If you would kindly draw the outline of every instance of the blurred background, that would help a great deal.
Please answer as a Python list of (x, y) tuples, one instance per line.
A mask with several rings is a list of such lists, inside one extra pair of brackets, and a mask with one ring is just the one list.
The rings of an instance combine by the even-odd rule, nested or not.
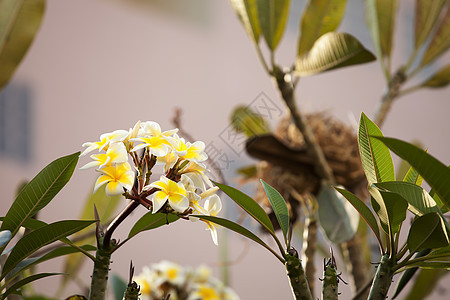
[[(230, 185), (238, 186), (235, 170), (251, 161), (237, 145), (229, 142), (230, 115), (235, 106), (269, 102), (273, 112), (268, 119), (273, 126), (286, 111), (271, 80), (264, 72), (252, 45), (228, 1), (188, 0), (133, 0), (128, 1), (80, 0), (48, 0), (42, 25), (29, 51), (10, 82), (0, 95), (0, 161), (1, 191), (0, 214), (4, 215), (15, 197), (16, 189), (22, 180), (29, 179), (55, 158), (79, 151), (84, 142), (97, 140), (100, 134), (118, 129), (129, 129), (138, 121), (156, 120), (165, 131), (174, 127), (172, 122), (176, 108), (182, 108), (182, 128), (196, 139), (204, 141), (214, 152), (215, 159)], [(301, 79), (297, 93), (298, 104), (303, 111), (324, 110), (351, 125), (357, 124), (361, 111), (372, 116), (384, 91), (385, 83), (378, 62), (374, 62)], [(114, 254), (111, 272), (127, 278), (130, 259), (139, 273), (142, 266), (168, 259), (183, 265), (194, 266), (204, 263), (213, 268), (216, 276), (221, 277), (220, 247), (215, 246), (203, 224), (180, 221), (157, 230), (143, 233)], [(438, 90), (421, 90), (396, 101), (383, 127), (384, 135), (410, 141), (419, 141), (436, 157), (447, 164), (450, 151), (449, 126), (450, 91), (449, 87)], [(228, 250), (230, 284), (242, 299), (288, 299), (292, 297), (283, 266), (265, 249), (232, 233), (219, 232), (219, 238)], [(76, 219), (80, 214), (85, 200), (91, 192), (97, 173), (77, 169), (69, 183), (49, 206), (44, 209), (39, 218), (48, 222), (64, 219)], [(401, 1), (396, 28), (393, 64), (394, 70), (411, 54), (413, 30), (413, 1)], [(300, 17), (306, 1), (292, 0), (288, 27), (276, 55), (279, 64), (290, 65), (295, 57)], [(349, 0), (340, 30), (353, 34), (370, 50), (373, 46), (364, 19), (363, 1)], [(124, 239), (132, 225), (146, 211), (142, 206), (116, 231), (115, 238)], [(34, 285), (36, 290), (51, 295), (58, 279), (51, 278)], [(88, 286), (91, 264), (86, 262), (79, 280)], [(430, 299), (449, 299), (444, 295), (447, 287), (441, 286)], [(448, 52), (434, 64), (434, 69), (449, 62)], [(64, 296), (80, 292), (80, 286), (72, 283)], [(62, 262), (52, 262), (42, 266), (56, 272)], [(350, 287), (340, 284), (340, 291), (347, 294)], [(430, 72), (426, 69), (417, 79), (423, 79)], [(230, 206), (230, 200), (223, 196), (223, 203)], [(79, 166), (87, 162), (87, 158), (81, 158)], [(229, 215), (237, 211), (229, 207)]]

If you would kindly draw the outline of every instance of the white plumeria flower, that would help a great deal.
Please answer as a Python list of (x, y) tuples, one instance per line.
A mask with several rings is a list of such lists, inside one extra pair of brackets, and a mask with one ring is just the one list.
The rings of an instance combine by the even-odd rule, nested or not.
[(189, 174), (191, 178), (198, 187), (203, 191), (207, 190), (206, 189), (205, 182), (208, 187), (213, 187), (214, 185), (213, 184), (206, 174), (208, 171), (205, 165), (201, 163), (192, 162), (188, 162), (190, 163), (179, 173), (184, 174)]
[[(203, 207), (201, 207), (198, 203), (194, 206), (195, 208), (200, 214), (210, 216), (215, 216), (220, 212), (222, 208), (222, 204), (220, 199), (215, 193), (207, 198), (206, 199)], [(207, 224), (207, 230), (210, 230), (211, 234), (214, 244), (218, 245), (218, 240), (217, 231), (215, 226), (214, 223), (210, 222), (211, 221), (201, 220)], [(190, 217), (190, 219), (194, 221), (199, 218), (194, 217)]]
[(100, 137), (100, 141), (98, 142), (87, 142), (82, 145), (82, 147), (88, 147), (79, 155), (82, 156), (96, 149), (99, 149), (99, 151), (103, 150), (107, 150), (110, 143), (120, 142), (126, 139), (129, 133), (128, 131), (124, 130), (117, 130), (112, 132), (103, 134)]
[(159, 277), (155, 280), (159, 283), (158, 285), (163, 283), (168, 282), (176, 286), (181, 286), (185, 283), (186, 279), (186, 274), (185, 270), (181, 268), (178, 264), (165, 260), (153, 266), (153, 269), (155, 269)]
[(106, 166), (110, 166), (114, 164), (120, 164), (128, 162), (128, 154), (125, 145), (121, 142), (114, 142), (109, 145), (108, 149), (105, 154), (101, 153), (102, 154), (95, 154), (90, 156), (94, 161), (88, 163), (79, 169), (85, 169), (93, 167), (97, 167), (101, 168)]
[(169, 179), (163, 175), (161, 176), (159, 181), (154, 182), (146, 186), (145, 186), (143, 190), (150, 190), (151, 188), (155, 188), (160, 189), (154, 193), (152, 198), (153, 206), (153, 213), (155, 213), (168, 201), (171, 208), (178, 212), (184, 212), (189, 206), (189, 201), (187, 196), (187, 192), (183, 184), (184, 183), (174, 181)]
[(193, 143), (187, 142), (182, 138), (175, 134), (171, 142), (175, 153), (181, 158), (185, 160), (196, 162), (198, 163), (204, 161), (208, 158), (207, 154), (204, 152), (205, 148), (205, 144), (201, 141), (197, 141)]
[(123, 140), (123, 142), (126, 147), (127, 151), (131, 151), (134, 145), (134, 143), (131, 139), (135, 139), (138, 135), (140, 129), (141, 123), (140, 119), (135, 125), (134, 127), (129, 129), (127, 137)]
[(225, 287), (222, 294), (222, 298), (220, 299), (227, 300), (240, 300), (240, 297), (236, 294), (234, 290), (233, 290), (229, 287)]
[(190, 300), (200, 300), (198, 299), (205, 300), (220, 300), (220, 292), (213, 286), (209, 284), (200, 284), (196, 285), (194, 290), (193, 293), (191, 293), (187, 299)]
[(138, 275), (133, 278), (133, 280), (137, 283), (140, 288), (140, 299), (143, 300), (151, 300), (153, 299), (152, 295), (154, 295), (157, 291), (157, 286), (155, 286), (156, 273), (151, 270), (150, 268), (146, 267), (144, 267), (142, 272)]
[(161, 132), (161, 129), (158, 123), (151, 121), (141, 123), (141, 127), (136, 138), (130, 139), (131, 142), (137, 141), (142, 143), (134, 147), (131, 151), (136, 151), (140, 149), (147, 148), (150, 154), (152, 154), (157, 157), (163, 157), (167, 155), (171, 149), (171, 136), (175, 134), (179, 129), (174, 129), (169, 131)]
[(165, 173), (167, 173), (169, 169), (171, 169), (176, 163), (178, 159), (178, 156), (171, 148), (167, 154), (165, 156), (157, 157), (157, 164), (159, 165), (163, 165), (164, 174)]
[(205, 265), (201, 265), (194, 270), (192, 280), (197, 283), (205, 283), (209, 281), (211, 277), (212, 272), (210, 268)]
[(124, 188), (127, 190), (131, 190), (133, 186), (134, 182), (135, 174), (131, 169), (130, 163), (126, 162), (126, 163), (114, 165), (115, 166), (107, 166), (99, 170), (102, 174), (96, 181), (94, 189), (94, 193), (102, 186), (106, 184), (105, 193), (110, 196), (119, 195), (124, 193)]

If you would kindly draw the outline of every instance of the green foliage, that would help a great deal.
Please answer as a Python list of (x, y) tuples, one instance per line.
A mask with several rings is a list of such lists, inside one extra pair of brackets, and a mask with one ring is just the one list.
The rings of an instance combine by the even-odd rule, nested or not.
[(394, 234), (399, 232), (402, 223), (406, 217), (406, 213), (408, 205), (407, 201), (399, 195), (395, 193), (378, 190), (378, 189), (370, 185), (369, 190), (371, 197), (371, 203), (374, 210), (378, 216), (380, 221), (380, 224), (385, 233), (392, 237)]
[(40, 26), (45, 8), (45, 0), (2, 0), (0, 3), (0, 89), (1, 90), (13, 75), (15, 70), (25, 55), (33, 40)]
[(405, 175), (403, 181), (406, 182), (411, 183), (416, 185), (421, 186), (423, 181), (423, 177), (413, 168), (411, 166)]
[[(21, 191), (7, 213), (4, 219), (0, 230), (11, 230), (13, 238), (24, 222), (33, 216), (50, 202), (54, 197), (65, 185), (71, 177), (77, 163), (80, 152), (57, 159), (48, 165), (33, 178)], [(4, 249), (5, 244), (0, 250)]]
[(298, 47), (297, 56), (301, 56), (310, 50), (318, 38), (324, 34), (329, 32), (334, 31), (338, 28), (344, 14), (347, 0), (341, 0), (337, 1), (333, 0), (310, 0), (303, 14), (301, 21), (301, 34), (298, 43)]
[(236, 132), (244, 133), (247, 137), (251, 137), (255, 135), (260, 135), (270, 133), (270, 129), (268, 124), (262, 116), (254, 112), (251, 108), (244, 106), (238, 106), (233, 112), (231, 118), (231, 124)]
[(332, 243), (339, 244), (348, 241), (353, 238), (357, 231), (359, 222), (359, 214), (345, 198), (332, 187), (328, 185), (324, 185), (321, 189), (317, 197), (318, 205), (318, 215), (319, 223), (328, 238)]
[(297, 58), (295, 65), (295, 73), (300, 76), (304, 76), (311, 75), (348, 66), (365, 63), (375, 60), (375, 58), (356, 38), (349, 34), (345, 33), (328, 32), (320, 37), (314, 44), (309, 52)]
[(381, 249), (383, 249), (381, 240), (380, 236), (379, 225), (372, 212), (363, 201), (356, 196), (350, 192), (340, 188), (334, 187), (338, 192), (339, 192), (351, 203), (364, 219), (369, 226), (372, 230), (377, 238)]
[(259, 24), (257, 10), (257, 0), (231, 0), (231, 4), (243, 25), (249, 36), (253, 41), (257, 43), (259, 42), (260, 32), (261, 30)]
[(446, 227), (440, 215), (436, 213), (431, 212), (416, 218), (411, 226), (408, 237), (407, 242), (408, 248), (411, 254), (412, 253), (427, 249), (432, 249), (444, 247), (449, 245), (449, 239)]
[(128, 238), (129, 239), (141, 232), (153, 229), (169, 224), (178, 220), (180, 218), (174, 214), (167, 214), (160, 212), (154, 213), (148, 212), (139, 219), (132, 228), (129, 233)]
[(421, 86), (431, 88), (441, 88), (447, 86), (450, 82), (450, 64), (447, 64), (447, 65), (443, 67), (434, 74), (423, 83), (422, 82)]
[(363, 112), (361, 115), (358, 133), (358, 142), (362, 165), (368, 182), (370, 184), (378, 182), (391, 181), (395, 180), (395, 175), (393, 163), (389, 150), (385, 145), (373, 137), (378, 136), (383, 136), (381, 131)]
[[(408, 294), (403, 300), (423, 300), (434, 291), (441, 278), (448, 274), (448, 271), (441, 269), (421, 269), (417, 277), (416, 276), (412, 287)], [(404, 272), (410, 271), (409, 269)]]
[(435, 30), (427, 49), (424, 55), (421, 65), (425, 65), (431, 62), (437, 58), (445, 52), (450, 46), (450, 6), (447, 1), (445, 12), (440, 20), (440, 22), (437, 26), (437, 29)]
[(408, 162), (411, 166), (415, 168), (419, 173), (435, 191), (439, 196), (443, 203), (448, 207), (450, 207), (450, 169), (449, 169), (435, 158), (416, 146), (400, 140), (392, 138), (378, 137), (374, 137), (381, 141), (397, 155)]
[(119, 276), (115, 274), (113, 274), (110, 279), (112, 280), (110, 281), (113, 291), (114, 299), (117, 300), (122, 300), (124, 296), (124, 294), (127, 288), (127, 283)]
[(60, 275), (66, 275), (63, 273), (39, 273), (41, 274), (36, 274), (32, 275), (20, 280), (12, 285), (11, 287), (6, 290), (4, 294), (1, 295), (1, 299), (5, 299), (9, 294), (14, 293), (20, 288), (29, 283), (37, 280), (43, 278), (51, 276)]
[(272, 52), (276, 49), (281, 39), (284, 32), (288, 16), (289, 10), (290, 0), (257, 0), (258, 15), (260, 28), (266, 42), (269, 48)]
[(272, 233), (274, 233), (273, 225), (263, 208), (254, 200), (250, 197), (244, 193), (232, 187), (222, 184), (215, 182), (213, 183), (216, 185), (236, 203), (267, 230)]
[(398, 0), (366, 0), (366, 20), (379, 57), (390, 56), (393, 42), (393, 31), (394, 33), (396, 15), (398, 4)]
[(67, 221), (60, 221), (52, 223), (29, 233), (20, 239), (12, 250), (5, 262), (2, 271), (1, 278), (3, 278), (16, 266), (24, 259), (37, 250), (44, 246), (81, 230), (95, 222), (96, 221), (65, 220)]
[(261, 178), (261, 182), (275, 214), (281, 229), (282, 229), (285, 241), (288, 246), (288, 229), (290, 224), (289, 219), (289, 215), (288, 208), (284, 199), (280, 193), (274, 188), (265, 182)]
[(415, 48), (419, 48), (426, 40), (437, 21), (439, 16), (446, 1), (447, 0), (417, 0), (415, 8), (415, 26), (414, 30)]
[(8, 230), (4, 230), (0, 232), (0, 247), (1, 247), (8, 243), (10, 240), (12, 236), (11, 232)]

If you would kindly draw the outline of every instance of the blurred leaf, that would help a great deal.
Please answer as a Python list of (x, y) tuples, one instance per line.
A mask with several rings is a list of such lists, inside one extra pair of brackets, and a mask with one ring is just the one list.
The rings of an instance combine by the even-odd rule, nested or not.
[(341, 193), (353, 206), (360, 214), (372, 230), (377, 238), (380, 246), (382, 249), (382, 245), (378, 223), (374, 216), (372, 212), (366, 204), (356, 196), (350, 192), (340, 188), (334, 187), (337, 191)]
[[(406, 182), (411, 183), (416, 185), (421, 186), (423, 182), (423, 178), (414, 168), (410, 167), (408, 171), (404, 177), (403, 181)], [(401, 161), (404, 162), (404, 160)]]
[(125, 291), (127, 288), (127, 284), (121, 277), (116, 274), (112, 274), (110, 281), (113, 291), (114, 299), (116, 300), (120, 300), (124, 299), (124, 295)]
[(295, 66), (295, 72), (300, 76), (304, 76), (311, 75), (343, 67), (369, 62), (375, 60), (375, 56), (363, 47), (361, 43), (356, 38), (349, 34), (345, 33), (328, 32), (320, 37), (314, 44), (309, 52), (297, 58)]
[(46, 206), (70, 179), (77, 163), (80, 152), (79, 152), (57, 159), (48, 165), (37, 174), (21, 191), (7, 213), (1, 226), (0, 230), (10, 230), (13, 237), (25, 221), (32, 217), (34, 215), (41, 209)]
[(261, 31), (270, 50), (274, 51), (278, 45), (284, 32), (289, 12), (290, 0), (257, 0), (258, 15)]
[(269, 126), (263, 117), (259, 114), (254, 112), (251, 108), (243, 106), (238, 106), (233, 112), (231, 118), (231, 124), (234, 129), (238, 132), (243, 133), (248, 137), (270, 133), (270, 129)]
[(141, 232), (153, 229), (169, 224), (178, 220), (180, 218), (174, 214), (167, 214), (159, 212), (156, 213), (148, 212), (140, 218), (133, 226), (129, 233), (128, 238), (130, 238), (136, 235)]
[(37, 280), (43, 278), (56, 275), (66, 275), (63, 273), (42, 273), (38, 274), (35, 274), (27, 277), (15, 283), (10, 287), (6, 290), (6, 292), (2, 295), (2, 299), (4, 299), (10, 294), (15, 292), (20, 288), (25, 285), (29, 283)]
[(258, 17), (257, 0), (231, 0), (231, 4), (233, 8), (238, 16), (248, 34), (251, 39), (257, 43), (259, 42), (260, 31), (261, 31), (259, 24)]
[(433, 189), (432, 189), (429, 194), (434, 200), (437, 204), (443, 214), (444, 214), (449, 211), (450, 211), (450, 207), (446, 206), (442, 201), (438, 195), (437, 195)]
[(250, 231), (238, 224), (226, 219), (218, 217), (202, 215), (192, 215), (193, 217), (197, 217), (200, 219), (208, 221), (224, 227), (240, 234), (256, 242), (264, 247), (273, 253), (273, 250), (257, 236)]
[(371, 198), (372, 207), (377, 214), (379, 218), (381, 226), (385, 233), (391, 236), (399, 231), (402, 223), (406, 217), (406, 213), (408, 205), (407, 201), (398, 194), (379, 190), (374, 185), (369, 186), (369, 191), (372, 197)]
[(374, 137), (381, 141), (396, 154), (403, 159), (409, 162), (411, 166), (415, 168), (440, 197), (440, 198), (447, 207), (450, 208), (450, 169), (440, 162), (435, 158), (416, 146), (400, 140), (392, 138), (380, 137)]
[(10, 231), (8, 230), (4, 230), (0, 232), (0, 247), (4, 246), (6, 244), (10, 241), (11, 237), (12, 236)]
[(423, 66), (433, 61), (447, 50), (450, 46), (450, 5), (447, 5), (445, 15), (441, 19), (437, 29), (433, 36), (432, 35), (431, 41), (424, 55), (421, 65)]
[[(393, 297), (394, 300), (398, 295), (409, 282), (415, 273), (417, 272), (418, 268), (416, 267), (417, 268), (412, 268), (408, 269), (403, 272), (402, 271), (402, 275), (397, 284)], [(414, 258), (417, 258), (422, 257), (430, 253), (431, 249), (426, 249), (417, 253)]]
[(44, 246), (62, 238), (70, 235), (94, 223), (94, 221), (65, 220), (52, 223), (44, 227), (35, 230), (22, 237), (17, 243), (6, 260), (2, 270), (2, 274), (0, 279), (5, 277), (15, 266), (32, 253)]
[(450, 270), (450, 262), (446, 261), (423, 261), (419, 262), (413, 263), (407, 265), (406, 267), (409, 268), (413, 268), (418, 267), (424, 269), (441, 269)]
[[(39, 257), (33, 257), (25, 259), (18, 263), (16, 267), (7, 275), (11, 278), (17, 274), (35, 265), (49, 260), (58, 257), (70, 254), (79, 252), (79, 250), (73, 247), (69, 246), (63, 246), (51, 251), (44, 255)], [(89, 245), (85, 245), (80, 247), (84, 250), (89, 251), (96, 251), (96, 247)]]
[(365, 172), (368, 183), (370, 184), (378, 182), (393, 181), (395, 180), (395, 173), (392, 158), (389, 149), (382, 143), (373, 137), (376, 136), (383, 136), (381, 130), (363, 113), (361, 113), (358, 134), (358, 142), (362, 165)]
[(375, 186), (398, 194), (402, 196), (408, 203), (408, 209), (417, 216), (421, 216), (428, 213), (432, 212), (441, 213), (436, 203), (432, 197), (421, 187), (411, 183), (398, 181), (393, 181), (391, 182), (376, 183)]
[(419, 48), (426, 40), (429, 35), (439, 16), (442, 10), (443, 6), (446, 2), (446, 0), (416, 0), (415, 3), (415, 49)]
[(274, 188), (265, 182), (261, 178), (261, 182), (264, 188), (266, 194), (269, 200), (274, 212), (281, 229), (282, 229), (285, 241), (288, 241), (287, 235), (289, 226), (289, 213), (288, 208), (284, 199), (280, 193)]
[[(102, 224), (110, 220), (117, 209), (118, 204), (124, 199), (121, 195), (113, 196), (108, 196), (106, 193), (104, 188), (100, 188), (94, 193), (90, 193), (89, 197), (86, 199), (84, 207), (79, 219), (88, 219), (92, 220), (95, 219), (94, 212), (94, 205), (100, 213), (101, 217), (100, 217)], [(77, 276), (79, 269), (83, 266), (86, 256), (79, 253), (75, 253), (72, 255), (68, 255), (64, 262), (63, 272), (68, 274), (68, 276), (61, 277), (62, 281), (59, 288), (63, 290), (66, 284), (71, 280), (73, 276)], [(95, 234), (93, 234), (80, 241), (80, 243), (91, 244), (96, 244), (96, 239)], [(86, 232), (78, 232), (73, 237), (77, 237)]]
[(232, 187), (222, 184), (216, 182), (212, 182), (216, 185), (235, 202), (251, 216), (259, 223), (265, 228), (272, 233), (274, 233), (274, 229), (269, 217), (261, 206), (257, 202), (247, 195), (236, 189)]
[(448, 64), (442, 68), (436, 73), (425, 81), (425, 82), (420, 85), (424, 87), (435, 88), (439, 88), (444, 87), (448, 85), (450, 81), (450, 64)]
[(359, 214), (355, 209), (345, 198), (342, 194), (337, 192), (334, 188), (328, 185), (324, 185), (321, 189), (317, 197), (318, 204), (318, 217), (320, 226), (322, 227), (328, 238), (333, 243), (338, 244), (345, 242), (353, 238), (358, 228), (359, 222)]
[(25, 55), (33, 40), (40, 26), (45, 8), (45, 0), (29, 0), (25, 1), (15, 0), (2, 0), (0, 3), (0, 87), (0, 91), (11, 78), (15, 70)]
[(315, 41), (321, 36), (326, 33), (337, 29), (341, 21), (344, 14), (347, 0), (309, 0), (308, 4), (303, 13), (301, 21), (301, 32), (298, 44), (298, 51), (297, 56), (301, 56), (311, 49)]
[(238, 171), (235, 171), (246, 179), (249, 179), (255, 177), (257, 173), (257, 166), (255, 165), (251, 165), (243, 167), (242, 167), (236, 170)]
[(449, 273), (445, 270), (441, 269), (420, 269), (418, 276), (416, 277), (413, 285), (409, 293), (404, 300), (423, 300), (434, 291), (437, 284), (442, 277)]
[(385, 56), (389, 57), (392, 49), (392, 39), (395, 26), (395, 22), (398, 4), (398, 0), (366, 0), (366, 19), (377, 53), (380, 58)]
[(426, 214), (415, 219), (411, 226), (408, 236), (407, 243), (408, 248), (411, 253), (419, 251), (426, 249), (432, 249), (444, 247), (449, 244), (449, 239), (445, 225), (438, 213), (433, 213)]

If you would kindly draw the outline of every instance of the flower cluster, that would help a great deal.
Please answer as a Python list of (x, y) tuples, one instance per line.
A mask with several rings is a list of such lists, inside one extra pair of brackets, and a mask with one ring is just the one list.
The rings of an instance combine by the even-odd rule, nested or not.
[(141, 273), (133, 279), (140, 287), (140, 300), (146, 300), (163, 299), (167, 294), (171, 294), (169, 300), (239, 300), (238, 296), (231, 288), (227, 287), (219, 280), (211, 276), (211, 270), (205, 266), (200, 266), (195, 269), (187, 268), (183, 268), (175, 263), (167, 261), (163, 261), (150, 267), (144, 267)]
[[(158, 123), (152, 121), (144, 122), (138, 121), (134, 127), (128, 130), (118, 130), (108, 133), (102, 134), (98, 142), (88, 142), (82, 145), (86, 148), (80, 156), (96, 150), (100, 153), (90, 155), (92, 160), (80, 169), (95, 167), (100, 174), (95, 184), (94, 192), (104, 186), (107, 195), (117, 195), (122, 194), (127, 198), (142, 204), (153, 212), (174, 213), (181, 217), (195, 221), (198, 218), (188, 217), (192, 213), (213, 216), (217, 215), (222, 207), (220, 199), (215, 193), (218, 188), (214, 186), (206, 174), (207, 170), (204, 164), (208, 157), (205, 152), (205, 144), (200, 141), (190, 143), (177, 135), (178, 129), (174, 129), (163, 132)], [(162, 174), (157, 181), (150, 181), (154, 166), (162, 166)], [(211, 232), (214, 243), (217, 244), (217, 232), (212, 222), (204, 221)]]

